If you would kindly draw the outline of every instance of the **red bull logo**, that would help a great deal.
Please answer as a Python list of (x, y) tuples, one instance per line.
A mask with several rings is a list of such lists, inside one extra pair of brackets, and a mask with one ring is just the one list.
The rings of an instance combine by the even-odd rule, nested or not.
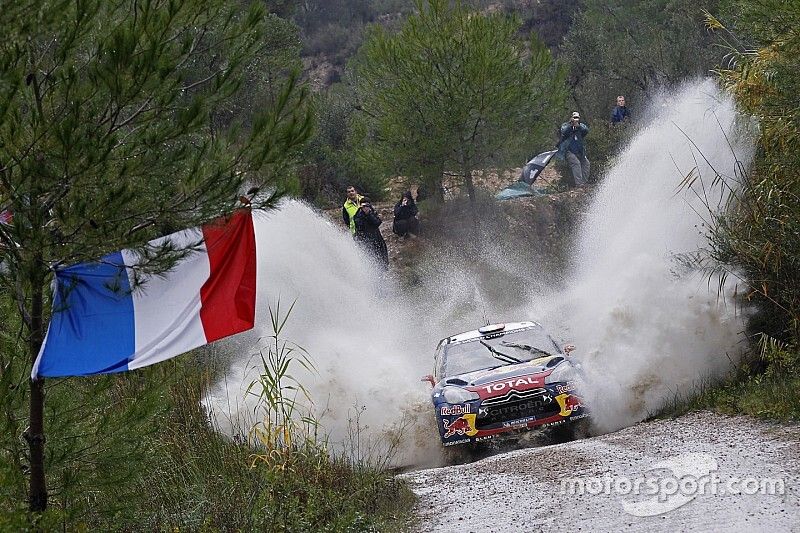
[(570, 381), (569, 381), (564, 385), (558, 384), (555, 386), (558, 393), (560, 394), (564, 393), (568, 393), (574, 390), (575, 389), (574, 382)]
[(565, 407), (571, 411), (575, 411), (579, 409), (582, 405), (579, 398), (575, 396), (571, 395), (566, 398)]
[(456, 419), (451, 421), (444, 419), (443, 423), (445, 431), (443, 438), (446, 439), (455, 435), (468, 436), (474, 436), (477, 432), (475, 425), (476, 414), (466, 414)]
[(454, 415), (458, 415), (469, 414), (471, 411), (471, 407), (469, 403), (464, 405), (442, 406), (440, 410), (441, 415), (447, 415), (449, 416)]
[(561, 409), (559, 415), (563, 417), (569, 416), (581, 408), (581, 400), (577, 397), (566, 393), (556, 396), (556, 399)]

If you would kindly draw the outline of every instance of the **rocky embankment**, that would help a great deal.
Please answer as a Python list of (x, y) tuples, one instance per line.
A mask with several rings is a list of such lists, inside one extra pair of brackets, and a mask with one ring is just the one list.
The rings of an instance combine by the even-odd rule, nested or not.
[[(425, 201), (420, 203), (420, 235), (416, 237), (399, 237), (392, 233), (393, 206), (402, 193), (403, 185), (398, 182), (393, 185), (390, 194), (392, 201), (373, 203), (383, 221), (381, 232), (389, 249), (390, 269), (403, 278), (413, 278), (413, 268), (418, 258), (427, 252), (450, 246), (469, 248), (478, 241), (485, 243), (493, 240), (493, 235), (505, 234), (504, 241), (521, 244), (518, 255), (524, 259), (535, 262), (537, 258), (545, 258), (549, 261), (557, 261), (566, 257), (565, 243), (570, 241), (571, 233), (578, 224), (592, 191), (591, 187), (584, 189), (566, 189), (560, 185), (560, 176), (553, 168), (547, 168), (535, 185), (546, 194), (497, 202), (493, 195), (516, 180), (519, 170), (477, 172), (474, 177), (479, 193), (477, 202), (473, 205), (462, 195), (457, 187), (448, 187), (445, 205), (436, 207)], [(326, 215), (336, 223), (341, 224), (341, 207), (324, 210)]]

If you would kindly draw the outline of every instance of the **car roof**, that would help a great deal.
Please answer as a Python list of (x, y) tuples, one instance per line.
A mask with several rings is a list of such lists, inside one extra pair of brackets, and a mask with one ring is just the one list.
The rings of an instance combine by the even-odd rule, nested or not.
[[(488, 334), (496, 333), (497, 332), (487, 333), (481, 333), (479, 329), (476, 329), (451, 336), (440, 341), (440, 344), (447, 344), (458, 343), (466, 341), (475, 340), (483, 337)], [(508, 333), (518, 330), (527, 329), (533, 327), (542, 327), (538, 322), (531, 321), (506, 323), (504, 328), (502, 329), (502, 333)]]

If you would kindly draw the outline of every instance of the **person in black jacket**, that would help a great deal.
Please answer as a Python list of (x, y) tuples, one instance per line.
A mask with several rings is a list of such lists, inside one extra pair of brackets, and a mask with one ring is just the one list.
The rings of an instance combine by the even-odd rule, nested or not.
[(364, 197), (358, 210), (353, 217), (355, 226), (355, 237), (356, 241), (363, 243), (368, 250), (375, 255), (382, 266), (387, 270), (389, 261), (387, 246), (380, 232), (379, 226), (381, 225), (382, 221), (372, 206), (368, 198)]
[(394, 233), (400, 236), (405, 236), (409, 234), (417, 235), (419, 232), (419, 221), (417, 218), (418, 209), (416, 204), (410, 191), (406, 191), (398, 202), (394, 205), (394, 219), (392, 229)]

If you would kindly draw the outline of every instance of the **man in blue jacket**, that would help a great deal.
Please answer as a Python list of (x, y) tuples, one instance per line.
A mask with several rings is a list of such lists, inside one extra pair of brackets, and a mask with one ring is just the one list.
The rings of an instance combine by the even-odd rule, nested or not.
[(582, 187), (588, 184), (589, 178), (590, 164), (585, 152), (584, 137), (588, 134), (589, 128), (586, 124), (580, 121), (580, 114), (573, 111), (570, 122), (563, 123), (560, 129), (560, 138), (558, 155), (561, 159), (565, 159), (569, 165), (571, 170), (575, 186)]
[(621, 95), (617, 97), (617, 106), (613, 109), (611, 117), (611, 124), (617, 124), (623, 122), (630, 116), (630, 112), (626, 106), (625, 97)]

